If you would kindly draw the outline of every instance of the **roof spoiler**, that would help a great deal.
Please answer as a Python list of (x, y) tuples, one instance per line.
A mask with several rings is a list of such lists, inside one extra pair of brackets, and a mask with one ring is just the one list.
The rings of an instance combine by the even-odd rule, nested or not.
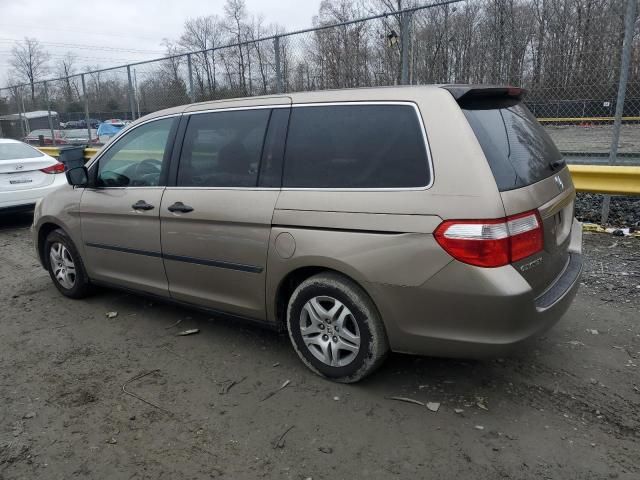
[(477, 85), (443, 85), (442, 87), (450, 92), (454, 98), (461, 106), (478, 101), (505, 100), (517, 103), (523, 99), (527, 92), (524, 88), (509, 86)]

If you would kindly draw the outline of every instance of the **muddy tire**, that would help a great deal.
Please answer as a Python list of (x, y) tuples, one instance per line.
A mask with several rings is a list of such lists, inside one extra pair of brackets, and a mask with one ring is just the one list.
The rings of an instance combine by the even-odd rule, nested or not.
[(310, 369), (321, 376), (343, 383), (351, 383), (359, 381), (377, 369), (386, 357), (389, 347), (385, 329), (377, 309), (365, 291), (350, 279), (335, 273), (322, 273), (311, 277), (302, 282), (294, 291), (289, 300), (286, 319), (288, 332), (294, 348), (301, 359)]
[(44, 250), (44, 257), (48, 271), (53, 282), (57, 289), (64, 295), (70, 298), (78, 299), (86, 297), (91, 292), (91, 286), (82, 260), (73, 242), (62, 229), (58, 229), (50, 232), (45, 241)]

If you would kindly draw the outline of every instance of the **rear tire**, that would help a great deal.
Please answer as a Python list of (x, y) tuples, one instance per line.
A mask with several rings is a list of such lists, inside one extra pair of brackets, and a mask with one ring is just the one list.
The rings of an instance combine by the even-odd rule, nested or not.
[(341, 383), (354, 383), (369, 375), (379, 367), (390, 350), (384, 326), (375, 305), (363, 289), (350, 279), (338, 274), (327, 272), (310, 277), (301, 283), (294, 291), (289, 300), (287, 311), (287, 328), (292, 343), (298, 355), (305, 365), (319, 375)]
[(74, 244), (64, 231), (60, 229), (56, 229), (47, 236), (44, 246), (44, 257), (48, 271), (53, 282), (57, 289), (64, 295), (70, 298), (79, 299), (86, 297), (91, 292), (91, 286), (82, 260)]

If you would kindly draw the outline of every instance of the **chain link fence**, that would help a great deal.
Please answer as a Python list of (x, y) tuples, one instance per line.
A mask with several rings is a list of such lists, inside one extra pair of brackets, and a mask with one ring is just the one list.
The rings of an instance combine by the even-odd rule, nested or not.
[[(124, 124), (156, 110), (194, 102), (299, 91), (405, 84), (462, 83), (512, 84), (529, 89), (525, 102), (544, 125), (570, 162), (608, 163), (613, 138), (616, 112), (621, 119), (618, 163), (640, 164), (640, 41), (636, 19), (637, 9), (631, 13), (628, 7), (633, 0), (524, 0), (516, 1), (452, 0), (335, 24), (318, 22), (317, 28), (258, 39), (248, 38), (235, 44), (61, 78), (0, 89), (0, 136), (38, 142), (44, 140), (46, 144), (81, 143), (100, 146)], [(625, 62), (623, 52), (625, 25), (636, 30), (629, 47), (629, 60)], [(624, 103), (618, 110), (619, 80), (624, 69), (628, 70)]]

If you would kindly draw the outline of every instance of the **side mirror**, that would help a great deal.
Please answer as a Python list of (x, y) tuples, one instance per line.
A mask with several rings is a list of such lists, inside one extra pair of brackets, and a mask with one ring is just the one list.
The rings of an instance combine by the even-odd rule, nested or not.
[(89, 180), (88, 171), (86, 167), (82, 166), (83, 167), (77, 167), (70, 169), (65, 172), (68, 183), (73, 186), (84, 187), (88, 186)]

